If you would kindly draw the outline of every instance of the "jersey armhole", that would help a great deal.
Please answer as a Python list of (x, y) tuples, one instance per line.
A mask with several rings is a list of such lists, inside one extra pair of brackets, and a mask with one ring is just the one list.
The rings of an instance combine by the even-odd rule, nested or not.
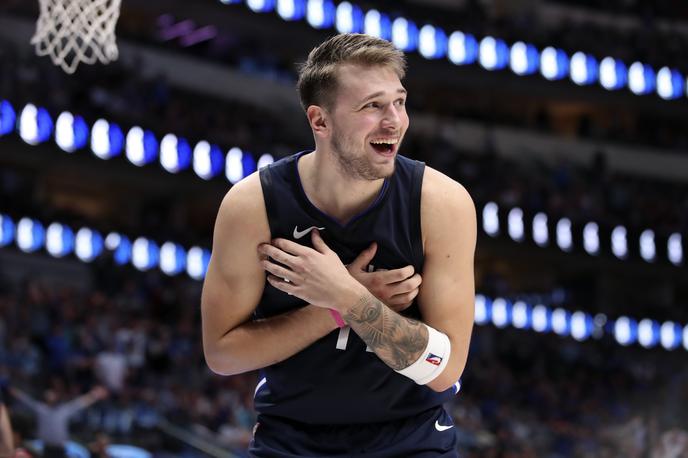
[(272, 234), (276, 234), (276, 229), (273, 225), (273, 219), (269, 216), (277, 214), (276, 200), (273, 197), (273, 180), (271, 166), (269, 165), (259, 170), (259, 176), (265, 204), (265, 208), (270, 232), (270, 236), (272, 239)]
[(410, 214), (410, 226), (412, 241), (417, 239), (418, 243), (412, 243), (413, 251), (413, 256), (416, 269), (422, 270), (424, 262), (424, 251), (422, 235), (421, 214), (421, 198), (422, 184), (425, 167), (425, 163), (419, 161), (415, 161), (412, 173), (412, 180)]

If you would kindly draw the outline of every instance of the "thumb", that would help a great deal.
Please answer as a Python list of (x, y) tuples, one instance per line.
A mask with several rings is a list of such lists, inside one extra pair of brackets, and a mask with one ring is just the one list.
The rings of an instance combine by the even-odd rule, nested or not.
[(350, 265), (359, 270), (365, 270), (367, 265), (371, 262), (377, 251), (377, 242), (372, 242), (370, 246), (363, 250)]
[(320, 253), (324, 254), (329, 251), (329, 248), (324, 241), (320, 235), (318, 229), (313, 229), (311, 232), (311, 238), (314, 249)]

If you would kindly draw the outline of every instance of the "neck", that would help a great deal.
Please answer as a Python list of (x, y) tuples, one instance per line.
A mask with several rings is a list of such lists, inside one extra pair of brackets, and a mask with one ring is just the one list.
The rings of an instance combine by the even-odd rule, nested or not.
[(345, 224), (355, 216), (370, 206), (378, 196), (385, 179), (371, 180), (358, 179), (344, 174), (335, 162), (335, 158), (330, 154), (316, 150), (301, 157), (298, 162), (298, 169), (304, 191), (309, 200), (321, 211), (334, 218), (342, 224)]

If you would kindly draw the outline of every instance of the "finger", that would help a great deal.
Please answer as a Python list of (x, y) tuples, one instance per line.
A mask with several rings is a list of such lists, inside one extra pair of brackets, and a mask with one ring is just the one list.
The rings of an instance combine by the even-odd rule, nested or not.
[(370, 246), (363, 250), (350, 265), (357, 270), (366, 270), (366, 268), (372, 260), (377, 250), (377, 243), (373, 242)]
[(402, 268), (385, 271), (377, 273), (379, 274), (381, 279), (384, 284), (388, 284), (395, 283), (405, 280), (414, 275), (415, 269), (411, 264)]
[(298, 258), (284, 251), (277, 247), (270, 244), (261, 244), (259, 247), (259, 253), (267, 256), (280, 263), (292, 268), (295, 264)]
[(294, 256), (300, 256), (305, 255), (314, 250), (308, 247), (284, 238), (276, 238), (271, 241), (271, 245), (276, 247), (280, 249), (285, 252)]
[(286, 293), (290, 295), (294, 295), (294, 291), (296, 286), (291, 283), (287, 282), (282, 279), (271, 274), (267, 274), (267, 279), (270, 284), (277, 289)]
[(293, 271), (271, 262), (267, 260), (261, 261), (262, 266), (267, 272), (287, 281), (293, 283), (300, 284), (301, 277)]
[(396, 305), (394, 306), (402, 305), (406, 305), (406, 306), (410, 305), (417, 296), (420, 290), (416, 289), (411, 291), (395, 295), (392, 296), (389, 300), (390, 305)]
[(318, 229), (313, 229), (312, 232), (311, 238), (313, 246), (316, 250), (322, 254), (326, 253), (330, 250), (320, 235)]
[(419, 288), (422, 282), (422, 277), (417, 273), (413, 275), (413, 276), (402, 281), (391, 285), (389, 285), (393, 287), (394, 294), (400, 294), (416, 290)]

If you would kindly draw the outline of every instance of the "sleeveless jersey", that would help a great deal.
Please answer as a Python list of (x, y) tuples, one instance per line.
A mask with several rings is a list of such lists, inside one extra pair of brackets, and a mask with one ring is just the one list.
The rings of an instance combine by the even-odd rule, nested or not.
[[(255, 408), (259, 414), (274, 415), (312, 424), (345, 424), (390, 421), (414, 415), (444, 403), (458, 391), (458, 384), (440, 394), (397, 373), (378, 358), (348, 326), (334, 331), (288, 359), (262, 369), (255, 397)], [(364, 211), (343, 225), (321, 211), (310, 202), (302, 187), (297, 165), (302, 152), (273, 163), (259, 172), (272, 238), (285, 238), (311, 247), (310, 234), (302, 235), (311, 226), (318, 227), (325, 243), (347, 264), (374, 241), (379, 246), (369, 269), (394, 269), (413, 264), (416, 272), (421, 272), (424, 260), (420, 220), (420, 198), (424, 164), (401, 156), (396, 157), (394, 174), (386, 179), (376, 200)], [(306, 305), (303, 301), (278, 290), (266, 282), (262, 298), (254, 313), (254, 319), (266, 318)], [(406, 316), (420, 320), (419, 307), (414, 303), (402, 313)]]

